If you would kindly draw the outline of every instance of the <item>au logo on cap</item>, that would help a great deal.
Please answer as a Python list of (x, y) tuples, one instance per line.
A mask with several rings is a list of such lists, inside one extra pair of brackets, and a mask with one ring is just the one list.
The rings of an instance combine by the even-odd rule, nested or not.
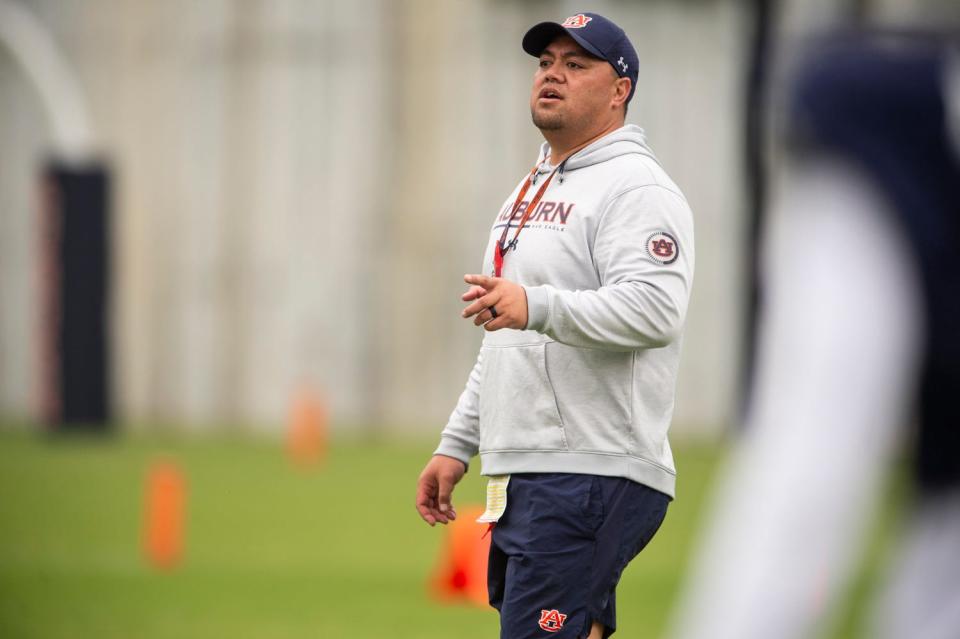
[(577, 15), (566, 18), (567, 19), (560, 25), (565, 28), (582, 28), (586, 26), (588, 22), (593, 19), (583, 14), (577, 14)]

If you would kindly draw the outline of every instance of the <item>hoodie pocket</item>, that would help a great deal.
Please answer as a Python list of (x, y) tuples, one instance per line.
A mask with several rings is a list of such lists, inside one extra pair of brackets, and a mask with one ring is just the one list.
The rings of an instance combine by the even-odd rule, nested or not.
[(537, 344), (483, 348), (484, 363), (480, 391), (480, 451), (509, 450), (565, 450), (567, 446), (556, 398), (547, 375), (545, 359), (545, 344)]
[(617, 352), (575, 347), (554, 342), (546, 345), (546, 366), (558, 403), (558, 409), (563, 418), (567, 443), (571, 450), (619, 453), (633, 453), (637, 445), (632, 420), (633, 375), (634, 359), (632, 352)]

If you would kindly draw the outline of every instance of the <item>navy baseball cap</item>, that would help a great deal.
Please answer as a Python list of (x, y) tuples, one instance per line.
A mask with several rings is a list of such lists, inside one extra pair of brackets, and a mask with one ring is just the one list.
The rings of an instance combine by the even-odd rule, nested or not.
[(635, 49), (624, 31), (610, 20), (595, 13), (579, 13), (565, 19), (562, 23), (544, 22), (537, 24), (528, 30), (522, 41), (523, 50), (535, 57), (539, 57), (545, 48), (559, 35), (567, 34), (591, 54), (598, 58), (605, 60), (612, 66), (619, 77), (625, 77), (631, 79), (631, 87), (627, 102), (632, 99), (637, 85), (639, 60)]

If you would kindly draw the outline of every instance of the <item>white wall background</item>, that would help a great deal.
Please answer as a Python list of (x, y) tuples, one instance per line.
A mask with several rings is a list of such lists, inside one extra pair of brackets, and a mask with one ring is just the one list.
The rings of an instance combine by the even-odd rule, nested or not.
[[(567, 3), (486, 1), (366, 0), (348, 3), (281, 0), (241, 1), (47, 0), (27, 3), (54, 35), (79, 77), (104, 154), (116, 171), (114, 211), (114, 361), (117, 412), (130, 427), (161, 423), (200, 429), (228, 427), (281, 428), (292, 395), (302, 383), (322, 388), (340, 427), (438, 431), (456, 400), (479, 345), (480, 333), (458, 317), (462, 273), (477, 270), (490, 217), (535, 158), (540, 139), (525, 106), (535, 63), (518, 44), (528, 25), (586, 9), (604, 13), (627, 29), (641, 57), (641, 80), (628, 120), (644, 127), (663, 164), (685, 191), (696, 215), (698, 269), (688, 322), (676, 414), (677, 430), (714, 431), (730, 420), (737, 376), (741, 290), (740, 82), (746, 27), (734, 0)], [(7, 51), (0, 51), (0, 415), (29, 416), (35, 401), (36, 203), (34, 176), (50, 148), (50, 129), (35, 93)]]

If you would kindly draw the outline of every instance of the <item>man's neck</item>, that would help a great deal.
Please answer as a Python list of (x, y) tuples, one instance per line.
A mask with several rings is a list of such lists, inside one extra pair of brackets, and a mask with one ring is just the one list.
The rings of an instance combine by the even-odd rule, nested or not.
[(620, 128), (625, 124), (621, 121), (614, 121), (605, 127), (590, 133), (576, 132), (571, 132), (563, 130), (540, 130), (550, 147), (550, 164), (555, 166), (572, 154), (611, 132)]

